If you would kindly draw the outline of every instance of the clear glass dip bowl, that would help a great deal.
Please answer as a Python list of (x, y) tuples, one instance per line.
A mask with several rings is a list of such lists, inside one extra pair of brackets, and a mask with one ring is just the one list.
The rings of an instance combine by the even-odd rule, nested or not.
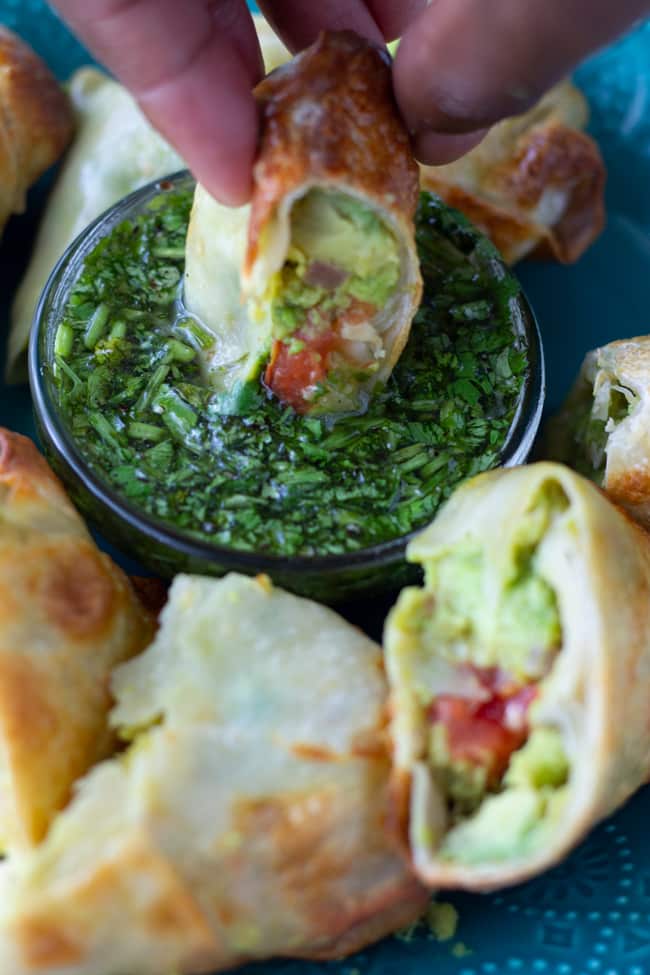
[[(326, 602), (348, 600), (399, 587), (414, 578), (415, 570), (405, 562), (405, 549), (414, 532), (370, 547), (344, 554), (286, 556), (242, 551), (200, 540), (147, 513), (121, 495), (88, 465), (60, 410), (52, 369), (55, 335), (70, 293), (85, 259), (103, 237), (124, 220), (138, 215), (154, 197), (168, 190), (193, 186), (190, 175), (180, 173), (149, 185), (125, 198), (96, 220), (70, 245), (50, 276), (37, 309), (30, 344), (30, 379), (38, 431), (48, 460), (64, 482), (75, 504), (106, 539), (151, 571), (168, 579), (179, 572), (221, 575), (232, 570), (248, 574), (266, 573), (283, 588)], [(512, 321), (528, 345), (529, 370), (524, 381), (517, 411), (499, 457), (501, 465), (510, 466), (526, 463), (540, 423), (545, 393), (544, 359), (538, 327), (525, 296), (521, 292), (511, 300)], [(490, 270), (499, 277), (509, 274), (495, 250), (490, 258)]]

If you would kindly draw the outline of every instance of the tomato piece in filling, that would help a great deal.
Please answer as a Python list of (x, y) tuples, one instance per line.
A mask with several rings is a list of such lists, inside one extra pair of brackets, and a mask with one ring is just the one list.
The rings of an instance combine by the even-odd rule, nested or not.
[(527, 712), (537, 693), (535, 684), (515, 686), (505, 673), (497, 668), (470, 667), (472, 672), (489, 695), (479, 701), (451, 695), (439, 695), (428, 708), (428, 718), (432, 724), (442, 724), (445, 729), (451, 762), (464, 762), (486, 768), (488, 789), (498, 786), (508, 766), (512, 754), (526, 742), (528, 735)]
[(329, 354), (336, 348), (337, 338), (332, 329), (314, 336), (306, 337), (299, 331), (294, 335), (294, 339), (304, 342), (304, 347), (296, 351), (291, 351), (289, 345), (282, 341), (275, 341), (271, 357), (264, 376), (265, 385), (283, 402), (293, 407), (299, 413), (305, 412), (310, 406), (309, 394), (315, 386), (323, 381), (329, 370)]
[[(312, 402), (311, 395), (315, 386), (323, 382), (330, 371), (330, 356), (335, 350), (351, 369), (362, 369), (368, 362), (353, 362), (346, 354), (346, 341), (341, 338), (341, 330), (344, 325), (354, 326), (372, 318), (376, 311), (375, 307), (365, 302), (353, 300), (341, 314), (338, 320), (324, 328), (310, 323), (293, 334), (290, 343), (280, 339), (274, 342), (271, 357), (264, 375), (265, 385), (284, 403), (288, 404), (299, 413), (307, 412)], [(303, 347), (293, 352), (291, 346), (301, 342)]]

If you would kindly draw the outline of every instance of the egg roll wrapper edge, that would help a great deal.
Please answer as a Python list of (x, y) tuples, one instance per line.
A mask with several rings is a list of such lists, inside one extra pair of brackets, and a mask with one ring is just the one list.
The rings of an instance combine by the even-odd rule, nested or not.
[(590, 482), (560, 464), (544, 462), (523, 467), (489, 472), (473, 479), (454, 494), (431, 527), (411, 543), (410, 557), (424, 560), (430, 547), (451, 545), (481, 529), (488, 557), (496, 565), (520, 516), (543, 485), (557, 485), (569, 501), (567, 517), (555, 527), (544, 554), (545, 578), (551, 578), (558, 600), (563, 639), (542, 699), (540, 719), (563, 729), (570, 771), (562, 813), (551, 824), (544, 845), (501, 862), (464, 864), (437, 857), (437, 846), (424, 837), (418, 841), (412, 828), (415, 820), (433, 822), (439, 812), (442, 792), (435, 786), (424, 750), (427, 717), (418, 705), (412, 684), (401, 678), (399, 661), (405, 650), (405, 636), (389, 621), (385, 638), (392, 696), (394, 768), (392, 782), (393, 820), (405, 850), (409, 851), (420, 879), (433, 888), (449, 887), (488, 891), (524, 881), (559, 863), (599, 821), (609, 815), (650, 778), (650, 536)]
[(390, 768), (385, 739), (386, 689), (379, 648), (329, 609), (272, 588), (269, 582), (232, 575), (220, 580), (181, 576), (174, 581), (156, 640), (147, 651), (115, 672), (113, 722), (122, 730), (135, 729), (130, 750), (97, 766), (77, 787), (75, 799), (57, 819), (43, 844), (18, 862), (0, 867), (0, 969), (19, 975), (160, 975), (160, 971), (197, 972), (221, 970), (246, 961), (277, 956), (328, 960), (348, 954), (416, 919), (429, 896), (412, 874), (386, 829)]
[(248, 290), (264, 262), (264, 243), (272, 222), (287, 225), (293, 202), (314, 186), (350, 194), (371, 206), (397, 237), (401, 253), (400, 301), (394, 312), (394, 323), (387, 331), (388, 356), (379, 373), (386, 380), (408, 340), (411, 320), (419, 304), (422, 287), (413, 223), (419, 195), (418, 168), (412, 156), (408, 134), (399, 116), (392, 89), (389, 55), (349, 31), (322, 34), (311, 48), (270, 74), (254, 91), (261, 110), (261, 141), (254, 173), (254, 186), (243, 274), (244, 292)]
[(53, 815), (68, 800), (73, 782), (114, 746), (107, 718), (112, 701), (108, 685), (112, 667), (141, 651), (154, 633), (154, 619), (142, 607), (122, 571), (97, 548), (59, 482), (31, 442), (22, 436), (0, 429), (0, 775), (3, 783), (0, 804), (0, 839), (6, 851), (28, 846), (42, 838)]

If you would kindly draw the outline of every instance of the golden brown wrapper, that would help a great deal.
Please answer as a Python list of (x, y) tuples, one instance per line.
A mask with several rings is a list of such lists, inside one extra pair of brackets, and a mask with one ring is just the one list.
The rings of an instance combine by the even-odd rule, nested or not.
[[(387, 667), (391, 684), (394, 757), (393, 794), (394, 824), (421, 880), (431, 886), (489, 890), (523, 881), (558, 863), (598, 822), (624, 803), (650, 776), (650, 701), (647, 688), (650, 671), (650, 536), (591, 482), (560, 464), (538, 463), (524, 467), (492, 471), (473, 479), (457, 490), (431, 526), (411, 543), (409, 557), (425, 564), (437, 552), (479, 538), (485, 550), (488, 576), (482, 595), (490, 607), (502, 578), (509, 580), (509, 554), (515, 538), (527, 538), (525, 524), (541, 491), (563, 501), (550, 520), (537, 553), (537, 570), (556, 591), (563, 642), (536, 698), (533, 727), (554, 727), (561, 733), (569, 770), (567, 782), (549, 799), (545, 814), (516, 833), (514, 822), (501, 813), (484, 840), (492, 850), (496, 833), (501, 855), (479, 856), (476, 849), (470, 862), (439, 851), (448, 827), (442, 794), (424, 756), (427, 720), (409, 673), (416, 639), (410, 625), (411, 590), (404, 590), (386, 626)], [(435, 601), (436, 588), (425, 585), (424, 593)], [(436, 653), (422, 644), (419, 653)]]
[(68, 800), (73, 782), (112, 748), (113, 738), (106, 718), (112, 702), (108, 683), (112, 667), (142, 650), (154, 632), (153, 619), (142, 607), (122, 571), (96, 547), (56, 477), (28, 438), (0, 429), (0, 779), (0, 842), (6, 851), (40, 841), (56, 811)]
[(450, 205), (462, 211), (493, 241), (508, 263), (514, 263), (528, 255), (551, 257), (563, 263), (574, 263), (599, 235), (605, 224), (604, 196), (605, 168), (596, 143), (581, 130), (587, 122), (588, 108), (583, 96), (569, 81), (554, 87), (529, 113), (497, 123), (481, 144), (460, 160), (441, 167), (421, 166), (422, 187), (436, 192)]
[(27, 190), (36, 179), (59, 158), (72, 137), (74, 125), (73, 111), (67, 96), (44, 62), (34, 53), (28, 45), (6, 27), (0, 25), (0, 229), (11, 214), (23, 212)]
[(374, 200), (408, 230), (418, 203), (418, 169), (411, 153), (408, 135), (393, 99), (389, 55), (350, 31), (323, 33), (315, 44), (288, 64), (278, 68), (256, 87), (255, 95), (261, 109), (261, 139), (258, 159), (254, 171), (254, 185), (244, 277), (250, 274), (258, 255), (261, 235), (283, 199), (306, 184), (336, 187)]
[[(257, 382), (261, 370), (266, 369), (265, 381), (280, 399), (302, 412), (344, 413), (361, 408), (375, 385), (387, 380), (406, 343), (421, 296), (422, 284), (416, 247), (414, 217), (418, 199), (418, 169), (412, 157), (408, 135), (398, 114), (392, 91), (390, 60), (386, 52), (350, 32), (324, 33), (315, 44), (289, 63), (277, 68), (256, 90), (262, 114), (262, 132), (251, 206), (234, 210), (218, 203), (198, 185), (187, 234), (184, 292), (185, 306), (213, 331), (216, 340), (205, 364), (209, 380), (229, 404), (247, 382)], [(273, 306), (281, 291), (281, 271), (290, 260), (293, 208), (312, 192), (340, 194), (376, 218), (384, 239), (372, 267), (386, 255), (395, 262), (396, 284), (375, 303), (371, 295), (344, 306), (339, 319), (326, 320), (303, 336), (299, 328), (287, 335), (275, 325)], [(355, 273), (354, 256), (340, 255), (342, 268), (337, 266), (338, 251), (320, 266), (345, 280)], [(295, 333), (302, 348), (290, 350), (283, 366), (290, 376), (289, 389), (273, 382), (279, 352), (285, 353)], [(332, 228), (316, 224), (312, 236), (318, 240), (320, 227), (325, 241)]]
[(416, 920), (428, 898), (386, 831), (390, 770), (386, 744), (386, 684), (379, 647), (329, 609), (273, 588), (267, 577), (252, 579), (232, 574), (221, 580), (177, 575), (156, 639), (145, 653), (115, 671), (112, 683), (117, 705), (110, 719), (133, 742), (125, 753), (99, 765), (77, 786), (75, 798), (55, 821), (42, 845), (0, 868), (0, 970), (19, 975), (154, 975), (222, 970), (242, 962), (278, 956), (333, 960)]
[(572, 389), (557, 415), (548, 422), (541, 451), (544, 456), (566, 463), (589, 476), (606, 491), (609, 497), (624, 508), (646, 528), (650, 528), (650, 336), (642, 336), (613, 342), (587, 353)]

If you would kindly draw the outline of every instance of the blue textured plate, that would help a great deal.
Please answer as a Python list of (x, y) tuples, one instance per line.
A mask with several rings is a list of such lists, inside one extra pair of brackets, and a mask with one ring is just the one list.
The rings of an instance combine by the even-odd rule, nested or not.
[[(533, 882), (498, 895), (443, 897), (457, 905), (461, 919), (454, 940), (439, 944), (424, 927), (399, 939), (393, 938), (345, 962), (326, 964), (279, 962), (246, 967), (247, 975), (476, 975), (650, 975), (650, 793), (647, 789), (609, 822), (599, 827), (564, 865)], [(592, 105), (592, 131), (601, 144), (609, 171), (607, 232), (578, 265), (570, 268), (532, 264), (521, 268), (521, 276), (542, 327), (547, 352), (550, 409), (557, 407), (588, 348), (615, 339), (650, 332), (650, 20), (626, 39), (587, 62), (576, 74)], [(89, 58), (40, 0), (0, 0), (0, 20), (23, 35), (63, 78)], [(1, 315), (6, 328), (8, 299), (26, 262), (44, 194), (44, 183), (31, 194), (28, 214), (12, 222), (0, 248)], [(0, 423), (33, 435), (28, 391), (0, 386)]]

